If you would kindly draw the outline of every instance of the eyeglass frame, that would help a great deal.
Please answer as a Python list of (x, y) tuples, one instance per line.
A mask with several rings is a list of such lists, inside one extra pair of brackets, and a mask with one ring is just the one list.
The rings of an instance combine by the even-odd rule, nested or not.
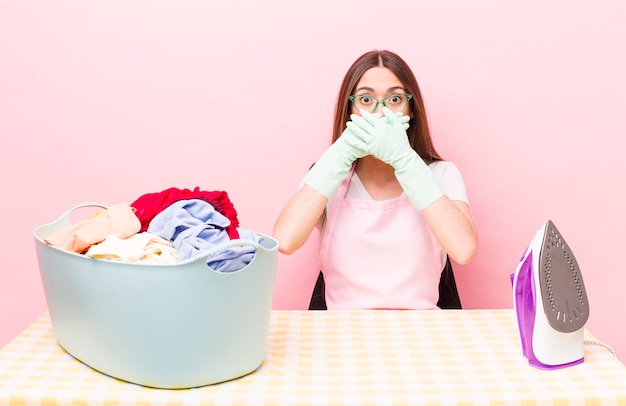
[(348, 96), (349, 101), (355, 105), (355, 97), (360, 96), (367, 96), (371, 98), (377, 102), (372, 110), (371, 108), (371, 112), (374, 112), (378, 107), (380, 103), (385, 107), (390, 108), (386, 105), (385, 100), (386, 99), (393, 96), (403, 96), (407, 97), (406, 105), (402, 109), (406, 108), (409, 104), (410, 100), (412, 100), (413, 96), (412, 94), (404, 93), (393, 93), (381, 99), (378, 99), (367, 93), (361, 94), (356, 94)]

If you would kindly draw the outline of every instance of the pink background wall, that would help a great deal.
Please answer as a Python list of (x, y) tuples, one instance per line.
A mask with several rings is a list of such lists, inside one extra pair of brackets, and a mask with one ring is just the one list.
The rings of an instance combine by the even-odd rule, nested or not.
[[(214, 2), (198, 1), (36, 1), (0, 0), (0, 185), (3, 193), (0, 202), (0, 347), (47, 310), (34, 254), (32, 231), (80, 201), (130, 202), (143, 193), (160, 191), (171, 186), (227, 191), (237, 209), (243, 227), (270, 234), (275, 218), (308, 167), (328, 144), (335, 98), (343, 73), (358, 55), (374, 48), (390, 49), (402, 55), (414, 69), (423, 90), (438, 150), (464, 172), (480, 234), (480, 252), (471, 265), (454, 267), (465, 308), (507, 308), (512, 306), (509, 276), (537, 228), (548, 218), (554, 221), (574, 251), (582, 270), (592, 310), (588, 328), (626, 359), (626, 318), (621, 301), (625, 295), (626, 277), (623, 265), (626, 219), (624, 213), (626, 161), (624, 151), (626, 97), (625, 6), (620, 1), (395, 1), (393, 6), (376, 1), (315, 1), (313, 6), (286, 0)], [(280, 256), (274, 307), (280, 309), (304, 309), (316, 274), (312, 243), (291, 257)]]

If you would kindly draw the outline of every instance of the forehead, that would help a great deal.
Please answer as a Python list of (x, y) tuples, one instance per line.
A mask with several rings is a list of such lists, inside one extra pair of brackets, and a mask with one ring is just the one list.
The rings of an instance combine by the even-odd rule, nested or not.
[(365, 72), (357, 83), (356, 89), (367, 88), (380, 91), (388, 91), (386, 90), (396, 87), (404, 88), (403, 84), (392, 71), (385, 67), (372, 67)]

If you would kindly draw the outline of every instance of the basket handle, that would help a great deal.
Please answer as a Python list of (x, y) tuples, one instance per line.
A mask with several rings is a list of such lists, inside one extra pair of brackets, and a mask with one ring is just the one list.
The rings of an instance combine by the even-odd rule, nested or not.
[(69, 208), (66, 212), (68, 214), (75, 210), (79, 208), (88, 207), (94, 207), (92, 206), (99, 207), (105, 209), (109, 208), (108, 207), (107, 205), (101, 203), (95, 202), (87, 201), (85, 202), (81, 202)]
[(227, 249), (230, 248), (245, 246), (249, 246), (257, 249), (262, 246), (257, 242), (251, 240), (241, 239), (233, 239), (217, 245), (205, 251), (203, 251), (201, 257), (205, 257), (207, 258)]
[(104, 209), (108, 209), (108, 206), (104, 204), (96, 202), (87, 201), (85, 202), (81, 202), (76, 204), (68, 209), (68, 210), (62, 215), (69, 219), (70, 214), (76, 210), (81, 208), (90, 207), (98, 207)]
[(99, 207), (107, 210), (108, 206), (102, 203), (94, 202), (87, 201), (76, 204), (65, 211), (64, 213), (59, 216), (55, 222), (63, 221), (67, 223), (72, 223), (69, 221), (69, 217), (72, 212), (80, 208), (89, 207)]

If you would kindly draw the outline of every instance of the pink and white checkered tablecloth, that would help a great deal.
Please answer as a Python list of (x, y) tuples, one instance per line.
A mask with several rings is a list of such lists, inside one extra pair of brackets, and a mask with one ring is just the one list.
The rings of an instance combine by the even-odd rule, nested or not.
[[(522, 354), (515, 317), (511, 309), (500, 310), (385, 311), (272, 311), (265, 359), (260, 368), (248, 375), (228, 382), (193, 389), (171, 390), (148, 388), (114, 379), (95, 371), (63, 351), (55, 340), (48, 315), (42, 316), (0, 351), (0, 405), (96, 405), (100, 406), (135, 405), (375, 405), (547, 405), (626, 405), (626, 367), (604, 347), (585, 344), (585, 363), (560, 370), (546, 371), (530, 367)], [(587, 330), (585, 338), (594, 338)]]

